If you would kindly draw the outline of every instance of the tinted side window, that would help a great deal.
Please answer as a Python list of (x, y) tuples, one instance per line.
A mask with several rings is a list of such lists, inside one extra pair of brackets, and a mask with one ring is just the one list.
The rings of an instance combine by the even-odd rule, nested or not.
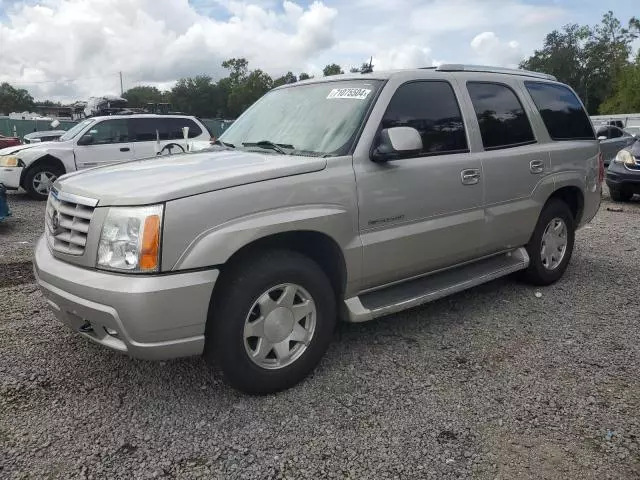
[(571, 90), (562, 85), (538, 82), (525, 82), (525, 86), (531, 95), (536, 106), (540, 113), (551, 138), (555, 140), (594, 139), (594, 132), (590, 120), (576, 96)]
[(468, 82), (467, 86), (479, 124), (484, 148), (488, 150), (532, 143), (535, 141), (531, 125), (521, 104), (515, 93), (507, 86), (500, 84), (473, 82)]
[(405, 84), (399, 87), (390, 101), (382, 121), (382, 128), (389, 128), (397, 126), (407, 126), (415, 128), (421, 134), (423, 145), (422, 154), (433, 154), (463, 152), (468, 151), (467, 141), (462, 117), (458, 103), (451, 85), (447, 82), (441, 81), (420, 81)]
[(168, 133), (166, 123), (156, 118), (134, 118), (130, 120), (131, 132), (133, 140), (137, 142), (152, 141), (156, 141), (158, 134), (161, 140), (168, 140)]
[(94, 125), (87, 133), (93, 137), (93, 140), (92, 144), (104, 144), (130, 142), (128, 120), (124, 119), (118, 119), (116, 120), (106, 120)]
[(168, 140), (178, 140), (184, 138), (182, 131), (182, 127), (189, 127), (188, 138), (194, 138), (202, 134), (202, 130), (192, 119), (186, 118), (166, 118), (162, 119), (165, 124), (168, 131)]

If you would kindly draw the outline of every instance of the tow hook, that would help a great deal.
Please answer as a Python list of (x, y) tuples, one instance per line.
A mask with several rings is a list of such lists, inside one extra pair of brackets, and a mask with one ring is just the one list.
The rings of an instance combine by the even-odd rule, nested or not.
[(85, 323), (81, 326), (79, 327), (79, 331), (83, 333), (91, 333), (93, 332), (93, 328), (89, 321), (85, 321)]

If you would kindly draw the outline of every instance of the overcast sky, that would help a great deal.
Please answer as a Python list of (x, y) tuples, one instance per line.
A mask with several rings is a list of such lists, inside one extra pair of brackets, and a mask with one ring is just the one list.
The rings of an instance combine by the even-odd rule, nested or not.
[(120, 93), (119, 72), (123, 71), (124, 89), (145, 83), (168, 89), (177, 78), (202, 74), (218, 78), (225, 74), (219, 63), (230, 57), (247, 57), (251, 68), (261, 68), (275, 77), (286, 72), (318, 74), (326, 63), (337, 62), (347, 69), (373, 57), (376, 69), (428, 66), (440, 62), (473, 63), (513, 66), (542, 45), (545, 34), (568, 23), (597, 24), (606, 10), (612, 10), (623, 23), (640, 12), (636, 7), (640, 0), (293, 0), (38, 0), (0, 0), (0, 80), (28, 89), (36, 99), (81, 100), (96, 95)]

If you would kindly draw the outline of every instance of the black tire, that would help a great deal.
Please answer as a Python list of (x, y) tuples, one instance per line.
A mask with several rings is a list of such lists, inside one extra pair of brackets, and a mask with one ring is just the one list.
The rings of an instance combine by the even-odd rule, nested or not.
[(632, 193), (624, 190), (616, 189), (610, 189), (610, 195), (612, 200), (616, 202), (628, 202), (632, 199), (633, 195)]
[[(320, 267), (308, 257), (293, 251), (283, 250), (260, 251), (231, 266), (231, 270), (223, 275), (221, 287), (214, 292), (206, 331), (205, 360), (221, 372), (226, 383), (239, 390), (251, 394), (268, 394), (289, 388), (297, 384), (315, 368), (326, 351), (331, 340), (336, 323), (336, 296), (328, 278)], [(251, 360), (246, 350), (244, 335), (245, 321), (254, 304), (262, 294), (272, 288), (287, 283), (293, 283), (304, 288), (312, 298), (316, 308), (314, 333), (303, 353), (289, 365), (276, 369), (264, 368)]]
[[(530, 260), (530, 265), (523, 273), (523, 279), (528, 283), (535, 285), (543, 286), (553, 284), (561, 278), (565, 271), (571, 258), (574, 246), (575, 238), (575, 220), (571, 211), (567, 204), (561, 200), (557, 199), (552, 199), (546, 204), (541, 213), (532, 236), (526, 247)], [(541, 252), (542, 248), (542, 238), (545, 230), (551, 221), (556, 218), (562, 219), (566, 226), (566, 238), (567, 242), (564, 256), (558, 266), (553, 269), (549, 269), (544, 265)]]
[(61, 167), (53, 163), (47, 162), (41, 162), (30, 168), (25, 175), (24, 182), (24, 187), (30, 197), (36, 200), (46, 200), (48, 196), (48, 191), (44, 193), (37, 191), (33, 181), (41, 174), (48, 174), (53, 175), (56, 179), (65, 173)]

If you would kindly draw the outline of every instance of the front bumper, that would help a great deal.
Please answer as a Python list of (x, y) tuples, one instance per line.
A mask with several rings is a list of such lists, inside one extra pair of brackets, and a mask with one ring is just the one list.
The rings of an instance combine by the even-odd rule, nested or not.
[(640, 193), (640, 170), (634, 170), (627, 168), (623, 165), (613, 162), (609, 167), (606, 174), (606, 181), (607, 185), (610, 189), (623, 190), (635, 193)]
[(54, 313), (59, 320), (73, 330), (94, 342), (137, 358), (158, 360), (202, 354), (204, 346), (204, 333), (211, 295), (219, 270), (211, 270), (163, 275), (120, 275), (78, 267), (56, 259), (50, 251), (45, 239), (41, 237), (36, 246), (34, 257), (34, 271), (37, 282)]
[(0, 183), (4, 185), (7, 189), (14, 190), (18, 189), (20, 186), (20, 181), (23, 169), (23, 167), (0, 167)]

